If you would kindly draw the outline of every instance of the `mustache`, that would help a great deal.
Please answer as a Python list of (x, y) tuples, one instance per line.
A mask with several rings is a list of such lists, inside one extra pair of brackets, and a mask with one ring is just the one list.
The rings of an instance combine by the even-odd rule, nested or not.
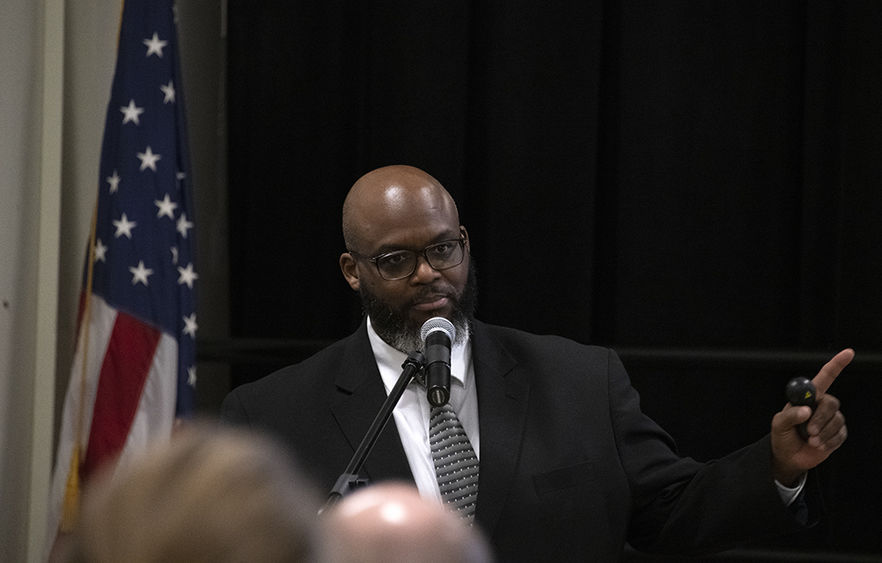
[(459, 302), (459, 296), (450, 285), (437, 284), (439, 285), (428, 286), (419, 288), (418, 293), (409, 301), (409, 306), (411, 306), (436, 299), (440, 297), (445, 297), (454, 302)]

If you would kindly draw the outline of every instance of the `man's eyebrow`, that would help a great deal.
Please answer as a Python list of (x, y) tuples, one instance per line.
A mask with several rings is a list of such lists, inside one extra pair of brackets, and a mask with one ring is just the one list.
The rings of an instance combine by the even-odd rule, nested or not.
[(400, 246), (394, 245), (388, 245), (388, 244), (380, 247), (374, 252), (370, 256), (377, 256), (390, 253), (409, 249)]
[(443, 241), (458, 240), (461, 238), (460, 231), (446, 231), (433, 238), (427, 245), (417, 248), (407, 247), (399, 245), (389, 244), (385, 244), (381, 246), (369, 256), (374, 257), (393, 252), (410, 250), (408, 251), (420, 252), (425, 248)]

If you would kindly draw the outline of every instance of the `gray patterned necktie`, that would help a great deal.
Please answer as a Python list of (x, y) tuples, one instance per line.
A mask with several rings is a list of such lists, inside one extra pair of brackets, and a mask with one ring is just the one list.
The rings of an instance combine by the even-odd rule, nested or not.
[(443, 501), (471, 525), (474, 520), (478, 490), (479, 461), (463, 428), (454, 410), (448, 403), (440, 407), (432, 407), (430, 416), (429, 439), (438, 483)]

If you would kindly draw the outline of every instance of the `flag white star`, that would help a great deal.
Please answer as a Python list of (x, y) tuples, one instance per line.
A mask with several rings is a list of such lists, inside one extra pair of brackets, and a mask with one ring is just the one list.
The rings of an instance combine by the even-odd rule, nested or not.
[(187, 234), (188, 230), (194, 227), (194, 223), (186, 220), (186, 213), (182, 213), (177, 222), (177, 231), (184, 237), (182, 238), (187, 238)]
[(163, 200), (155, 200), (154, 203), (158, 207), (157, 218), (162, 218), (160, 217), (166, 216), (173, 220), (174, 218), (174, 211), (178, 204), (171, 201), (169, 196), (170, 195), (166, 193)]
[(194, 281), (199, 278), (198, 274), (193, 270), (193, 264), (189, 262), (186, 268), (178, 267), (177, 269), (180, 275), (178, 282), (180, 284), (185, 284), (192, 289)]
[(188, 385), (195, 388), (197, 380), (196, 373), (196, 366), (191, 366), (188, 370)]
[(138, 224), (133, 221), (128, 221), (127, 217), (125, 213), (123, 213), (120, 220), (116, 220), (112, 221), (113, 225), (116, 227), (115, 238), (118, 238), (123, 235), (130, 239), (132, 238), (131, 230)]
[(122, 124), (132, 122), (139, 126), (139, 117), (145, 110), (141, 107), (137, 107), (133, 99), (131, 99), (128, 106), (122, 106), (120, 109), (124, 116)]
[(156, 162), (161, 159), (161, 155), (153, 153), (151, 147), (148, 145), (144, 153), (137, 153), (137, 157), (141, 160), (140, 170), (144, 170), (149, 167), (151, 170), (156, 171)]
[(170, 249), (172, 256), (172, 261), (174, 265), (178, 264), (178, 256), (179, 252), (177, 247), (173, 245)]
[(195, 340), (195, 334), (198, 327), (196, 320), (196, 314), (192, 313), (189, 317), (183, 317), (185, 326), (182, 333), (190, 335)]
[(112, 176), (106, 178), (106, 180), (110, 185), (109, 189), (109, 193), (115, 193), (118, 191), (119, 185), (121, 179), (116, 170), (114, 170)]
[(146, 287), (148, 284), (148, 276), (153, 274), (153, 270), (145, 267), (144, 262), (140, 260), (137, 267), (129, 267), (129, 271), (133, 274), (132, 285), (136, 285), (138, 282), (142, 282)]
[(147, 51), (145, 56), (148, 57), (152, 54), (156, 54), (161, 59), (163, 55), (162, 49), (169, 43), (166, 41), (159, 39), (158, 35), (155, 31), (152, 38), (143, 40), (143, 44), (147, 46)]
[(165, 95), (164, 99), (164, 103), (175, 103), (175, 90), (172, 79), (171, 81), (170, 79), (167, 85), (161, 85), (160, 88)]
[(106, 253), (109, 248), (102, 243), (99, 237), (96, 241), (94, 249), (94, 258), (96, 262), (99, 261), (106, 263)]

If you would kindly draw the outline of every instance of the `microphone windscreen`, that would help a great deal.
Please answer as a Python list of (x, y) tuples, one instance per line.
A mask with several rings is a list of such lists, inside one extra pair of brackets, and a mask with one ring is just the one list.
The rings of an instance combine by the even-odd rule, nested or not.
[(444, 332), (450, 340), (451, 344), (455, 341), (455, 337), (456, 331), (454, 326), (451, 321), (443, 317), (433, 317), (424, 322), (421, 328), (421, 340), (425, 343), (426, 338), (431, 332), (440, 331)]

